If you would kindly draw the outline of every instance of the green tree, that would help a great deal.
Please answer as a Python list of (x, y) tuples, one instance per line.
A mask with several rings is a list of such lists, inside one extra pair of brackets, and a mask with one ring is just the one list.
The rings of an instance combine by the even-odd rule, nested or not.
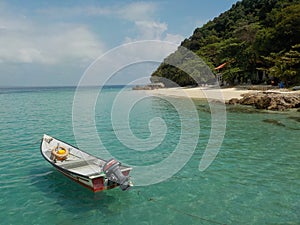
[[(297, 46), (300, 42), (300, 0), (242, 0), (233, 5), (231, 9), (223, 13), (199, 28), (196, 28), (192, 36), (184, 40), (180, 45), (196, 53), (209, 67), (213, 71), (216, 66), (226, 62), (227, 66), (221, 71), (225, 80), (231, 83), (237, 80), (244, 82), (248, 80), (257, 81), (257, 71), (260, 70), (268, 71), (267, 75), (279, 77), (285, 80), (291, 84), (297, 82), (299, 64), (297, 64)], [(164, 77), (174, 81), (180, 85), (194, 85), (200, 82), (209, 82), (209, 77), (198, 72), (207, 68), (205, 65), (199, 65), (194, 61), (186, 62), (187, 56), (178, 50), (167, 58), (153, 74), (153, 76)], [(181, 69), (168, 65), (168, 60), (172, 60), (176, 65), (180, 65)], [(186, 74), (182, 69), (196, 77), (196, 81)]]
[(292, 49), (286, 52), (273, 53), (268, 56), (269, 57), (264, 57), (270, 64), (271, 65), (268, 69), (270, 75), (279, 78), (282, 82), (283, 80), (286, 84), (293, 83), (298, 83), (300, 80), (300, 44), (296, 44), (298, 45), (292, 46)]

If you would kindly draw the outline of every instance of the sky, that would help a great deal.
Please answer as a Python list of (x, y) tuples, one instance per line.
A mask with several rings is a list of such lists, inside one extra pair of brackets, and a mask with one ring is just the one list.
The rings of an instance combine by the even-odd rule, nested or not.
[[(25, 1), (19, 0), (0, 0), (0, 87), (13, 86), (76, 86), (91, 64), (114, 49), (118, 49), (127, 44), (147, 40), (154, 40), (172, 44), (176, 47), (186, 38), (192, 35), (193, 31), (215, 17), (229, 9), (238, 0), (198, 0), (182, 1), (176, 0), (146, 1), (116, 0), (109, 1), (99, 0), (68, 0), (64, 1), (58, 0), (29, 0)], [(143, 48), (138, 48), (134, 53), (136, 58), (144, 59), (146, 53), (160, 51), (160, 56), (156, 58), (156, 62), (146, 63), (124, 68), (118, 72), (110, 79), (109, 84), (126, 84), (132, 80), (140, 77), (148, 77), (164, 58), (177, 48), (166, 47), (162, 50), (161, 45), (154, 47), (150, 45), (144, 44)], [(103, 75), (101, 70), (99, 76)]]

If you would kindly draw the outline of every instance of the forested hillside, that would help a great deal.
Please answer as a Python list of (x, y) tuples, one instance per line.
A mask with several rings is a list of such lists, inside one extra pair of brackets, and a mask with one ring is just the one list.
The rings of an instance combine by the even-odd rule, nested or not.
[[(253, 84), (268, 82), (272, 80), (285, 82), (288, 85), (300, 84), (300, 0), (243, 0), (233, 5), (231, 9), (225, 12), (207, 23), (202, 27), (196, 29), (191, 37), (183, 41), (180, 45), (192, 51), (202, 58), (205, 63), (210, 67), (214, 74), (222, 74), (222, 79), (230, 84), (251, 82)], [(152, 75), (151, 82), (163, 81), (162, 77), (172, 80), (181, 86), (192, 85), (196, 85), (200, 81), (204, 83), (208, 81), (200, 78), (197, 82), (181, 70), (165, 63), (171, 58), (179, 57), (180, 53), (179, 50), (167, 58)], [(183, 67), (196, 67), (193, 63), (188, 64), (185, 60)], [(219, 70), (214, 69), (220, 65), (222, 65)], [(197, 76), (202, 76), (200, 71)]]

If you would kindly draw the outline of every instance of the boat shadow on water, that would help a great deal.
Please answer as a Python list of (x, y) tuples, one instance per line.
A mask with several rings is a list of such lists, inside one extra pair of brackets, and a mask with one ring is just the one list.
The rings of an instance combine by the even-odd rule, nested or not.
[[(63, 208), (68, 211), (73, 212), (78, 210), (83, 211), (89, 211), (97, 209), (97, 211), (101, 211), (101, 213), (107, 215), (111, 215), (117, 213), (122, 210), (128, 208), (128, 203), (130, 202), (130, 198), (128, 198), (128, 194), (118, 189), (114, 189), (106, 191), (95, 193), (85, 188), (64, 176), (53, 168), (45, 167), (45, 169), (34, 169), (31, 174), (40, 174), (40, 176), (36, 176), (32, 177), (31, 183), (35, 185), (40, 191), (44, 198), (49, 198), (49, 201), (53, 204)], [(126, 202), (126, 204), (122, 204), (122, 202)]]

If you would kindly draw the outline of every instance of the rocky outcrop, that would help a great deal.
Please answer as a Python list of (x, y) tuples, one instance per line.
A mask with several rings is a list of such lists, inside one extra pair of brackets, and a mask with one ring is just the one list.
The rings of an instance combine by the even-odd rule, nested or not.
[(163, 88), (166, 86), (162, 83), (150, 83), (152, 84), (143, 85), (145, 86), (140, 86), (138, 85), (133, 87), (132, 89), (135, 90), (153, 90)]
[(293, 108), (300, 108), (300, 94), (299, 92), (295, 93), (291, 92), (286, 93), (276, 92), (259, 92), (257, 93), (249, 93), (242, 95), (242, 99), (233, 99), (229, 100), (228, 104), (234, 104), (251, 105), (258, 109), (264, 109), (278, 111), (282, 111)]

